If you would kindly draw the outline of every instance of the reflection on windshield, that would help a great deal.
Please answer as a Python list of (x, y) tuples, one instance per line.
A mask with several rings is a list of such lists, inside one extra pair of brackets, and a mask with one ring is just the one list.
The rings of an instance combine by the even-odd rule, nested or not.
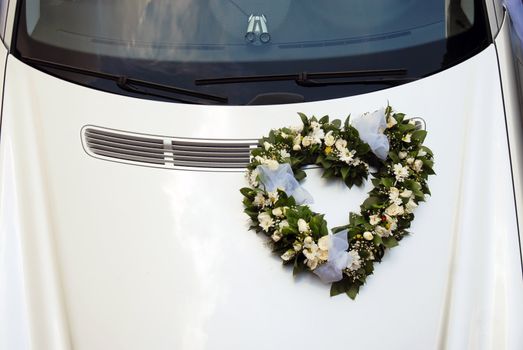
[[(316, 0), (285, 0), (271, 1), (249, 0), (217, 0), (213, 1), (195, 0), (145, 0), (123, 1), (91, 0), (70, 1), (50, 0), (32, 0), (26, 4), (27, 30), (34, 39), (59, 47), (106, 56), (176, 61), (236, 61), (267, 61), (286, 59), (335, 57), (366, 54), (404, 48), (442, 39), (447, 36), (445, 2), (440, 0), (415, 1), (411, 0), (373, 0), (359, 1), (333, 0), (320, 3)], [(270, 41), (246, 40), (247, 34), (254, 23), (257, 28), (264, 26)]]

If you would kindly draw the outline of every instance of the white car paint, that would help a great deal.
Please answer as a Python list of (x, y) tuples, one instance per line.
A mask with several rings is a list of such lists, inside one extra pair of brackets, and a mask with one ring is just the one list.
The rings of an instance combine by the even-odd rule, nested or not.
[[(365, 349), (522, 349), (523, 287), (517, 217), (509, 148), (519, 145), (517, 102), (506, 98), (511, 89), (505, 26), (494, 44), (474, 57), (438, 74), (401, 86), (359, 96), (301, 104), (269, 106), (196, 106), (150, 101), (105, 93), (60, 80), (30, 67), (10, 56), (7, 65), (0, 147), (0, 349), (326, 349), (343, 347)], [(248, 219), (243, 213), (239, 188), (246, 184), (242, 172), (201, 172), (159, 169), (110, 162), (90, 157), (83, 149), (79, 131), (87, 124), (133, 132), (180, 137), (230, 139), (259, 138), (272, 128), (300, 123), (296, 112), (343, 117), (379, 108), (389, 101), (397, 110), (425, 118), (428, 132), (426, 144), (434, 150), (437, 175), (428, 180), (433, 195), (417, 209), (412, 235), (388, 252), (354, 302), (343, 296), (329, 298), (327, 286), (308, 276), (296, 279), (248, 227)], [(314, 209), (325, 212), (331, 227), (344, 222), (348, 211), (357, 209), (370, 187), (346, 191), (341, 184), (325, 184), (314, 170), (310, 170), (305, 185), (315, 198)], [(519, 202), (521, 185), (515, 171), (516, 196)], [(519, 152), (512, 148), (513, 165)], [(500, 80), (498, 57), (502, 64)]]

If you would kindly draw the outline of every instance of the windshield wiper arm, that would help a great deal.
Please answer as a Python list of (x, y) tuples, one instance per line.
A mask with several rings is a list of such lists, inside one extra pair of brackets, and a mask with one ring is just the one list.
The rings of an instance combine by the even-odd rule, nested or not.
[[(415, 79), (406, 77), (407, 69), (388, 69), (386, 70), (370, 70), (348, 71), (320, 72), (311, 73), (303, 72), (291, 74), (259, 75), (200, 79), (194, 81), (196, 85), (232, 84), (237, 83), (263, 82), (274, 81), (295, 81), (297, 85), (308, 87), (351, 84), (379, 84), (394, 85), (399, 83), (411, 81)], [(338, 80), (341, 78), (349, 78), (349, 80)], [(318, 81), (324, 79), (333, 79), (325, 81)]]
[(114, 81), (118, 87), (124, 90), (135, 93), (159, 97), (185, 103), (198, 103), (198, 102), (172, 96), (154, 93), (146, 90), (138, 89), (137, 86), (153, 89), (161, 91), (183, 95), (201, 99), (211, 100), (217, 102), (224, 103), (228, 103), (228, 98), (173, 86), (156, 83), (103, 72), (80, 68), (44, 60), (26, 57), (21, 57), (21, 60), (27, 63), (49, 68), (85, 75), (91, 76), (103, 79)]

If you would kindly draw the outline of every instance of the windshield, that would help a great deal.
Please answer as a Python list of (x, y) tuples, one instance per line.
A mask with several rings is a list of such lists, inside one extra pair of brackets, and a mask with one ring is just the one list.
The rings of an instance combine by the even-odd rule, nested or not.
[[(263, 81), (197, 86), (196, 80), (226, 77), (344, 71), (402, 69), (412, 79), (428, 75), (457, 63), (479, 51), (488, 44), (484, 10), (479, 0), (333, 0), (320, 2), (311, 0), (281, 0), (275, 1), (243, 0), (26, 0), (18, 8), (18, 24), (15, 47), (18, 58), (34, 58), (81, 68), (226, 96), (231, 104), (252, 104), (260, 95), (269, 96), (266, 103), (277, 103), (278, 98), (271, 99), (269, 95), (290, 94), (301, 97), (304, 102), (352, 95), (389, 87), (391, 83), (344, 83), (348, 79), (332, 78), (338, 84), (319, 86), (304, 86), (292, 81)], [(51, 73), (94, 88), (141, 97), (138, 93), (124, 91), (112, 82), (97, 78), (46, 68)]]

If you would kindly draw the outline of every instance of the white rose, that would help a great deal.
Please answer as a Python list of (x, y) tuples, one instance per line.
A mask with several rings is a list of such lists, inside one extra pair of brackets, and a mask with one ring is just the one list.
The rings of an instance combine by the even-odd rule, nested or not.
[(330, 147), (334, 145), (335, 143), (335, 136), (334, 138), (333, 133), (331, 129), (325, 136), (325, 141), (324, 139), (325, 145)]
[(388, 190), (390, 190), (389, 194), (389, 198), (392, 203), (400, 204), (403, 202), (399, 198), (400, 193), (398, 188), (394, 187), (392, 187)]
[(283, 158), (288, 158), (290, 157), (290, 153), (288, 152), (286, 151), (288, 150), (283, 149), (281, 150), (280, 151), (280, 156)]
[(371, 225), (376, 225), (381, 222), (381, 218), (377, 215), (372, 215), (369, 217), (369, 221)]
[[(298, 229), (300, 233), (310, 232), (309, 231), (309, 226), (307, 222), (304, 219), (300, 218), (297, 223), (298, 225)], [(309, 238), (311, 237), (306, 237)]]
[(293, 146), (293, 150), (296, 151), (297, 151), (301, 150), (301, 146), (298, 144), (294, 144)]
[(310, 136), (305, 136), (304, 138), (303, 136), (302, 144), (304, 147), (308, 147), (313, 143), (314, 139)]
[(391, 116), (390, 116), (387, 121), (387, 128), (390, 128), (397, 124), (397, 122), (395, 118)]
[(280, 230), (284, 228), (284, 227), (288, 227), (289, 225), (288, 221), (286, 220), (282, 220), (278, 225)]
[(281, 254), (281, 259), (285, 261), (288, 261), (295, 256), (296, 252), (294, 250), (290, 249), (289, 248), (282, 256)]
[(283, 212), (281, 208), (279, 207), (277, 208), (276, 208), (272, 210), (272, 214), (277, 217), (281, 217), (283, 216)]
[(381, 226), (376, 226), (375, 230), (376, 234), (380, 237), (388, 237), (391, 233), (391, 231)]
[(270, 170), (274, 170), (278, 169), (279, 165), (278, 161), (271, 159), (266, 161), (266, 164)]
[(373, 234), (371, 232), (367, 231), (366, 230), (363, 234), (364, 239), (368, 240), (370, 240), (368, 241), (373, 240)]
[(388, 207), (386, 208), (385, 213), (388, 215), (392, 216), (403, 215), (404, 211), (403, 207), (394, 203)]
[(400, 151), (398, 155), (400, 159), (403, 159), (407, 157), (408, 153), (404, 151)]
[(415, 172), (420, 172), (422, 170), (423, 162), (421, 160), (417, 159), (416, 161), (415, 159), (413, 166), (413, 170), (417, 171)]
[(407, 189), (405, 189), (405, 190), (401, 192), (400, 196), (404, 198), (408, 198), (412, 195), (412, 191)]
[(347, 141), (343, 139), (339, 139), (335, 141), (335, 146), (338, 151), (342, 151), (342, 150), (346, 149), (347, 143)]
[(313, 241), (312, 237), (309, 236), (305, 237), (304, 242), (304, 244), (307, 246), (311, 245), (314, 241)]
[(279, 233), (275, 232), (272, 236), (271, 234), (271, 238), (274, 242), (278, 242), (281, 238), (282, 237)]
[(330, 235), (324, 235), (326, 236), (322, 236), (318, 241), (318, 245), (319, 249), (323, 250), (328, 251), (330, 246), (330, 239), (331, 239)]
[(408, 159), (407, 157), (406, 163), (410, 165), (414, 163), (414, 158), (410, 157)]
[(405, 211), (408, 213), (412, 213), (414, 210), (418, 205), (411, 199), (410, 199), (405, 206)]

